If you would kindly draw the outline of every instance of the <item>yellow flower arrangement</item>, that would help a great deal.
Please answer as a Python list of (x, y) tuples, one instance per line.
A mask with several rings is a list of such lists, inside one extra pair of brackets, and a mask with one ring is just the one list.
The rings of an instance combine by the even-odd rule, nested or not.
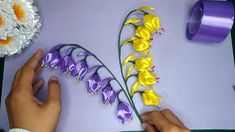
[[(159, 19), (155, 14), (151, 14), (145, 11), (151, 11), (155, 9), (153, 8), (148, 6), (144, 6), (130, 12), (125, 19), (124, 23), (123, 21), (123, 26), (134, 26), (135, 31), (134, 32), (134, 36), (131, 37), (121, 42), (122, 41), (119, 42), (120, 46), (120, 50), (124, 45), (129, 44), (131, 44), (132, 48), (137, 52), (132, 53), (125, 58), (122, 62), (122, 70), (123, 72), (123, 67), (126, 67), (126, 71), (124, 76), (122, 73), (127, 90), (129, 94), (129, 96), (133, 97), (136, 93), (140, 93), (142, 97), (142, 99), (145, 105), (151, 105), (158, 106), (160, 103), (160, 99), (161, 97), (152, 89), (147, 89), (143, 90), (142, 88), (139, 92), (139, 87), (148, 87), (153, 88), (154, 84), (158, 83), (158, 76), (154, 73), (153, 72), (153, 61), (152, 56), (149, 56), (149, 51), (152, 46), (152, 40), (154, 33), (159, 31), (158, 30), (161, 28)], [(128, 19), (129, 15), (135, 12), (135, 11), (139, 11), (143, 13), (143, 19), (139, 18), (133, 18)], [(130, 90), (129, 91), (127, 82), (130, 77), (136, 77), (136, 79)]]

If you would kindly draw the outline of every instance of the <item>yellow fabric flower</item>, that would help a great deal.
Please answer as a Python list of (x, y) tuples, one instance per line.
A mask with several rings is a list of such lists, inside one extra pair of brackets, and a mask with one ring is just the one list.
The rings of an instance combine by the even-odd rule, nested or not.
[(135, 68), (139, 71), (149, 70), (153, 63), (152, 61), (152, 57), (140, 57), (136, 59), (135, 62)]
[(140, 83), (142, 85), (146, 87), (150, 87), (151, 86), (157, 82), (156, 75), (147, 70), (146, 70), (139, 72), (138, 76), (138, 80)]
[(140, 38), (147, 40), (149, 40), (151, 36), (151, 33), (149, 29), (144, 26), (138, 26), (135, 32), (135, 35)]
[(145, 90), (142, 94), (142, 98), (144, 102), (145, 105), (151, 105), (158, 106), (160, 103), (160, 98), (161, 98), (157, 93), (156, 94), (154, 90)]
[(148, 6), (144, 6), (137, 9), (138, 10), (143, 10), (141, 11), (148, 10), (156, 10), (152, 7)]
[(140, 85), (140, 84), (137, 80), (132, 87), (131, 90), (131, 94), (130, 92), (131, 96), (133, 96), (138, 89)]
[(133, 42), (133, 47), (136, 51), (146, 54), (149, 52), (149, 47), (150, 49), (151, 44), (148, 40), (142, 39), (135, 39), (131, 42)]
[(134, 65), (132, 63), (127, 69), (125, 78), (127, 79), (130, 75), (131, 71), (134, 67)]
[(135, 53), (131, 53), (133, 54), (128, 55), (122, 63), (122, 66), (125, 66), (127, 63), (135, 58)]
[(141, 22), (142, 21), (136, 18), (131, 18), (133, 19), (128, 20), (123, 24), (126, 25), (127, 25)]
[(144, 20), (143, 23), (144, 21), (144, 26), (148, 29), (149, 29), (151, 33), (153, 33), (160, 28), (160, 21), (158, 17), (156, 15), (152, 14), (148, 14), (144, 16)]

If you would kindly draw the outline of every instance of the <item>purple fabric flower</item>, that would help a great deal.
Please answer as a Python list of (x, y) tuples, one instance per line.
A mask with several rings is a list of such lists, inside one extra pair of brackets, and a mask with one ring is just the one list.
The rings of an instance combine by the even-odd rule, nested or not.
[(83, 80), (84, 78), (84, 77), (88, 71), (89, 68), (88, 67), (87, 63), (84, 61), (79, 61), (76, 65), (74, 70), (71, 70), (69, 71), (71, 76), (75, 77), (78, 76), (79, 80)]
[(95, 73), (87, 80), (87, 84), (88, 86), (87, 91), (92, 94), (97, 94), (100, 90), (102, 86), (101, 84), (101, 80), (98, 74), (96, 73)]
[(42, 66), (46, 66), (49, 65), (49, 67), (54, 68), (56, 68), (58, 65), (60, 61), (60, 50), (59, 52), (60, 48), (61, 48), (66, 45), (58, 45), (54, 47), (44, 56), (44, 57), (42, 61)]
[(111, 86), (107, 85), (106, 87), (101, 90), (102, 96), (102, 102), (105, 104), (109, 104), (107, 103), (111, 104), (115, 101), (117, 93), (116, 95), (116, 93)]
[(71, 56), (66, 56), (62, 58), (60, 64), (60, 68), (61, 72), (65, 72), (70, 69), (70, 71), (74, 70), (75, 68), (75, 64)]
[(46, 66), (49, 65), (49, 67), (54, 68), (56, 68), (58, 65), (60, 61), (60, 55), (59, 51), (55, 51), (51, 52), (48, 52), (44, 57), (42, 62), (42, 66)]
[(117, 118), (121, 120), (124, 125), (124, 122), (132, 119), (133, 118), (133, 114), (131, 108), (127, 103), (123, 102), (119, 102), (117, 109)]
[(76, 65), (73, 59), (71, 58), (73, 57), (69, 57), (69, 59), (67, 65), (67, 71), (70, 76), (71, 74), (72, 73), (76, 70)]

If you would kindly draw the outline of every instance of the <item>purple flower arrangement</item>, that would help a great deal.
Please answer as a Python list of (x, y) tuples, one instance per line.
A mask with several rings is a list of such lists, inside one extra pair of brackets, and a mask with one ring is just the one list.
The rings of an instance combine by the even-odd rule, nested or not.
[[(159, 34), (158, 28), (160, 28), (159, 21), (158, 17), (153, 14), (149, 14), (148, 12), (154, 9), (151, 7), (145, 6), (134, 10), (129, 13), (128, 14), (123, 22), (122, 26), (120, 30), (118, 42), (118, 51), (120, 68), (124, 86), (120, 82), (114, 75), (111, 71), (96, 55), (92, 53), (88, 50), (80, 45), (76, 44), (61, 44), (54, 47), (47, 53), (44, 56), (42, 63), (42, 67), (48, 67), (53, 69), (57, 69), (66, 75), (75, 78), (79, 81), (83, 81), (87, 86), (87, 92), (94, 95), (100, 95), (102, 100), (103, 104), (113, 105), (116, 100), (117, 104), (117, 109), (116, 116), (123, 124), (127, 121), (133, 119), (133, 114), (134, 112), (142, 124), (142, 121), (133, 100), (133, 96), (137, 93), (141, 95), (142, 98), (145, 105), (151, 105), (158, 106), (160, 102), (160, 97), (155, 91), (151, 89), (153, 85), (158, 82), (159, 77), (155, 76), (153, 68), (155, 67), (152, 63), (152, 57), (148, 56), (152, 43), (151, 43), (154, 33)], [(128, 25), (132, 25), (136, 30), (135, 37), (130, 38), (122, 42), (121, 41), (121, 35), (123, 28)], [(135, 51), (123, 60), (121, 54), (121, 50), (123, 46), (128, 44), (128, 43), (132, 44)], [(144, 17), (143, 23), (141, 20), (133, 18), (128, 20), (129, 16), (136, 12), (142, 12)], [(102, 79), (98, 72), (100, 68), (106, 69), (110, 75), (109, 77)], [(90, 65), (86, 62), (88, 57), (92, 57), (98, 61), (99, 65)], [(136, 81), (131, 89), (129, 88), (127, 82), (130, 77), (135, 77)], [(115, 90), (110, 81), (116, 81), (120, 88), (119, 90)], [(137, 88), (141, 86), (144, 87), (149, 87), (150, 89), (141, 91)], [(123, 68), (128, 65), (129, 65), (126, 72), (126, 76), (124, 76)], [(120, 93), (124, 93), (126, 100), (120, 99)], [(137, 73), (132, 74), (134, 68), (136, 69)]]
[[(67, 76), (70, 76), (76, 78), (80, 81), (84, 81), (87, 85), (87, 92), (94, 95), (101, 94), (101, 96), (103, 104), (108, 104), (112, 105), (115, 101), (117, 98), (119, 92), (120, 94), (120, 91), (115, 91), (111, 85), (110, 83), (112, 80), (116, 80), (115, 76), (111, 73), (112, 77), (104, 78), (106, 79), (101, 79), (100, 75), (98, 74), (98, 70), (103, 67), (107, 68), (95, 55), (91, 53), (87, 50), (79, 45), (73, 44), (62, 44), (56, 46), (49, 51), (49, 52), (44, 55), (44, 57), (42, 61), (42, 66), (60, 70), (63, 73)], [(132, 119), (132, 112), (131, 108), (128, 104), (123, 102), (118, 99), (117, 114), (117, 118), (121, 120), (123, 123), (128, 120)], [(102, 65), (90, 66), (89, 67), (87, 63), (86, 60), (88, 56), (92, 56), (96, 58), (100, 61)], [(76, 62), (72, 55), (74, 53), (78, 56), (82, 57), (82, 59)], [(82, 53), (76, 53), (76, 49), (79, 48), (83, 49)]]

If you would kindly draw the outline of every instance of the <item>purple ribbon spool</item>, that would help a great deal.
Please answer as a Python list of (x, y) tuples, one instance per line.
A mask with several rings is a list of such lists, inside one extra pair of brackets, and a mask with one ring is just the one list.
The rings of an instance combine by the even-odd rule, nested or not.
[(194, 4), (189, 13), (189, 15), (187, 23), (186, 35), (188, 39), (197, 41), (208, 42), (212, 42), (219, 43), (223, 41), (229, 33), (232, 27), (234, 19), (234, 9), (232, 3), (227, 1), (214, 1), (204, 0), (200, 0)]

